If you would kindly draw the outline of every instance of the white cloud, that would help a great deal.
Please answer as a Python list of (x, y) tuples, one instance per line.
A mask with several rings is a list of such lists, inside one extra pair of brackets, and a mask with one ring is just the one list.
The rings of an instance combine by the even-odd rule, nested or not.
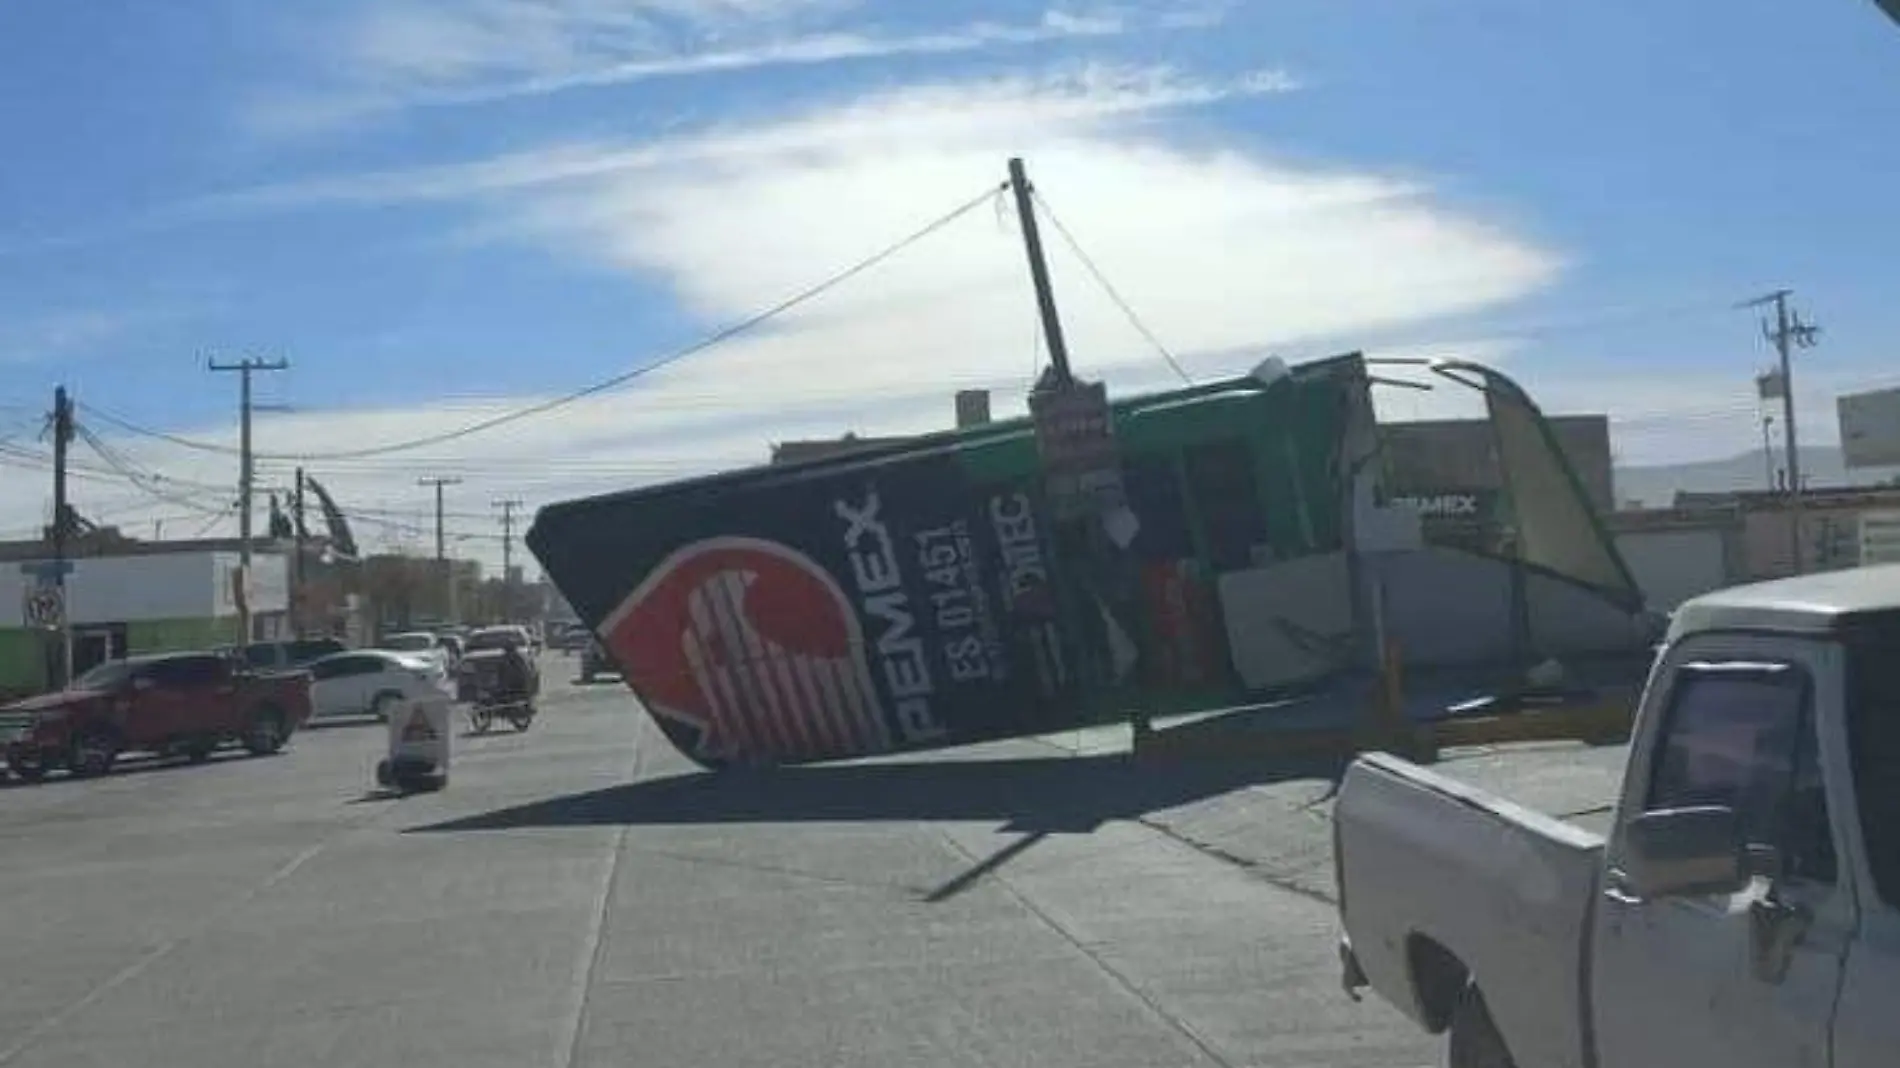
[(136, 308), (76, 308), (51, 311), (0, 321), (0, 365), (47, 362), (82, 355), (140, 328), (178, 317), (175, 311), (140, 307)]
[[(708, 326), (741, 318), (872, 252), (942, 211), (1000, 183), (1007, 157), (1025, 155), (1039, 190), (1126, 299), (1199, 378), (1244, 371), (1270, 351), (1296, 358), (1355, 347), (1354, 338), (1428, 336), (1433, 319), (1490, 308), (1540, 290), (1561, 270), (1558, 254), (1437, 201), (1428, 186), (1365, 169), (1294, 166), (1236, 147), (1196, 147), (1193, 127), (1170, 121), (1199, 104), (1282, 91), (1281, 78), (1195, 79), (1158, 69), (1095, 66), (1061, 76), (908, 87), (769, 122), (723, 126), (661, 143), (571, 145), (460, 165), (330, 179), (250, 193), (231, 202), (277, 209), (426, 198), (467, 203), (491, 239), (523, 242), (664, 287)], [(766, 459), (770, 442), (797, 437), (914, 432), (948, 425), (957, 387), (993, 387), (999, 416), (1019, 411), (1039, 355), (1033, 303), (1017, 227), (1003, 202), (976, 211), (874, 270), (734, 341), (562, 410), (449, 444), (376, 459), (309, 463), (349, 505), (421, 515), (427, 499), (417, 474), (462, 474), (450, 509), (479, 517), (503, 494), (538, 502)], [(1044, 231), (1071, 352), (1078, 370), (1123, 392), (1169, 385), (1171, 372), (1101, 292), (1052, 226)], [(260, 418), (257, 447), (268, 452), (316, 452), (427, 435), (541, 398), (505, 396), (466, 404)], [(155, 443), (125, 443), (143, 461), (183, 479), (230, 485), (236, 462)], [(29, 507), (34, 500), (1, 475), (0, 509)], [(230, 427), (176, 428), (191, 437), (234, 440)], [(451, 526), (492, 536), (493, 522), (463, 516)], [(128, 507), (124, 492), (80, 503)], [(265, 478), (287, 480), (288, 464), (269, 461)], [(467, 542), (492, 563), (498, 544)], [(655, 356), (630, 345), (630, 366)], [(0, 527), (34, 520), (0, 512)], [(1477, 343), (1452, 355), (1487, 355)]]
[(348, 28), (334, 61), (337, 71), (328, 87), (263, 98), (253, 109), (251, 123), (261, 131), (298, 132), (400, 108), (465, 106), (652, 80), (877, 58), (942, 56), (1004, 47), (1119, 36), (1134, 29), (1181, 30), (1209, 28), (1221, 19), (1217, 8), (1166, 8), (1139, 21), (1120, 11), (1048, 9), (1038, 19), (1021, 22), (979, 20), (902, 33), (838, 17), (858, 6), (845, 0), (784, 0), (596, 2), (592, 0), (465, 0), (451, 5), (385, 4), (373, 7)]
[(720, 124), (689, 135), (635, 143), (572, 142), (548, 145), (473, 161), (315, 178), (258, 188), (206, 199), (203, 210), (277, 209), (328, 202), (388, 203), (462, 199), (635, 173), (686, 172), (698, 166), (779, 168), (808, 156), (831, 158), (859, 151), (932, 151), (942, 145), (980, 142), (986, 147), (1051, 136), (1125, 134), (1136, 120), (1240, 98), (1295, 92), (1299, 81), (1286, 71), (1262, 69), (1225, 81), (1190, 78), (1164, 67), (1085, 64), (1041, 76), (1016, 76), (977, 82), (922, 84), (807, 110), (793, 118), (753, 124)]

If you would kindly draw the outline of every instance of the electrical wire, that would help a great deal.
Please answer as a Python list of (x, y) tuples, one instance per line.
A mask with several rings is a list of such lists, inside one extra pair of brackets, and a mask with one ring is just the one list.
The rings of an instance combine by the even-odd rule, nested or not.
[(210, 506), (165, 490), (154, 484), (170, 481), (166, 476), (144, 469), (99, 438), (88, 428), (76, 424), (75, 431), (79, 438), (90, 446), (108, 465), (125, 477), (129, 483), (149, 496), (163, 502), (195, 510), (202, 514), (227, 511), (228, 505)]
[[(618, 387), (744, 334), (848, 281), (876, 267), (993, 199), (1001, 185), (987, 188), (983, 194), (942, 215), (881, 250), (772, 305), (646, 364), (559, 396), (449, 430), (412, 439), (326, 453), (293, 454), (253, 452), (254, 459), (306, 462), (364, 458), (402, 452), (450, 442), (541, 414), (546, 413)], [(187, 438), (147, 428), (86, 405), (87, 411), (128, 432), (163, 440), (182, 447), (237, 456), (240, 450), (228, 446)]]
[(1031, 195), (1035, 204), (1098, 285), (1123, 314), (1134, 329), (1143, 336), (1181, 380), (1188, 385), (1194, 385), (1194, 380), (1184, 369), (1169, 349), (1145, 323), (1085, 251), (1038, 191), (1031, 189)]

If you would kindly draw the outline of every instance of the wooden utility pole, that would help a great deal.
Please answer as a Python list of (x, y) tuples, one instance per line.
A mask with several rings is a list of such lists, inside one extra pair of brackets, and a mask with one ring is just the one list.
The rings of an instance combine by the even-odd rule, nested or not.
[(294, 552), (291, 597), (293, 634), (300, 640), (307, 636), (305, 618), (307, 611), (305, 558), (306, 546), (304, 479), (304, 469), (300, 466), (295, 469), (295, 486), (292, 500)]
[(67, 605), (66, 572), (68, 568), (68, 537), (73, 525), (67, 494), (68, 446), (75, 435), (72, 400), (64, 386), (55, 389), (52, 423), (54, 460), (53, 511), (51, 534), (53, 561), (51, 580), (59, 603), (58, 626), (52, 637), (54, 648), (47, 660), (52, 667), (52, 689), (61, 689), (70, 681), (72, 661), (70, 614)]
[(1779, 361), (1778, 382), (1783, 408), (1793, 573), (1798, 575), (1804, 572), (1802, 517), (1803, 487), (1799, 462), (1794, 393), (1792, 382), (1791, 348), (1812, 348), (1817, 342), (1820, 327), (1801, 321), (1799, 313), (1790, 309), (1788, 300), (1792, 290), (1781, 289), (1744, 303), (1742, 307), (1757, 307), (1773, 303), (1776, 316), (1772, 325), (1765, 319), (1762, 324), (1762, 334), (1776, 349)]
[(253, 405), (252, 374), (258, 371), (282, 371), (290, 366), (284, 359), (267, 360), (246, 358), (234, 363), (209, 362), (208, 369), (214, 372), (234, 372), (240, 375), (240, 459), (239, 516), (240, 562), (237, 588), (233, 592), (238, 603), (240, 632), (239, 645), (255, 639), (252, 629), (252, 608), (250, 600), (252, 563), (252, 502), (254, 486), (254, 465), (252, 445), (252, 421)]
[(501, 509), (501, 520), (503, 543), (503, 591), (504, 601), (502, 623), (515, 622), (517, 599), (513, 575), (512, 556), (515, 510), (523, 506), (523, 502), (517, 499), (505, 499), (494, 502), (494, 506)]
[(462, 478), (451, 476), (437, 476), (418, 479), (418, 485), (426, 487), (433, 486), (435, 495), (435, 557), (443, 586), (443, 601), (446, 618), (443, 622), (452, 624), (460, 622), (458, 609), (456, 584), (446, 553), (444, 518), (444, 490), (447, 486), (461, 484)]
[(1023, 235), (1041, 322), (1050, 354), (1050, 360), (1060, 385), (1067, 385), (1073, 381), (1065, 340), (1057, 311), (1032, 200), (1032, 190), (1022, 158), (1011, 158), (1008, 163), (1008, 176)]

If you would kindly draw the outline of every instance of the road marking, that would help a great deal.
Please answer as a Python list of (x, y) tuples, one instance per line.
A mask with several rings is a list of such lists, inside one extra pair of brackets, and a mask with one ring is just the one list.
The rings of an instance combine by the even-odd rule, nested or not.
[[(571, 985), (576, 1000), (565, 1044), (566, 1056), (561, 1063), (568, 1068), (578, 1063), (591, 990), (605, 954), (605, 925), (613, 905), (614, 889), (618, 880), (618, 873), (632, 829), (632, 823), (624, 823), (616, 836), (594, 908), (586, 941), (586, 950), (577, 961)], [(636, 721), (631, 768), (625, 782), (641, 781), (646, 751), (646, 732), (651, 719), (643, 716)]]

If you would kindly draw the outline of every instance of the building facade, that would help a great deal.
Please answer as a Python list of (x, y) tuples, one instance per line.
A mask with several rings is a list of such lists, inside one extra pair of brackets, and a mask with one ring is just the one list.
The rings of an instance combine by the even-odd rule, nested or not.
[[(75, 547), (66, 579), (66, 614), (72, 637), (72, 661), (75, 674), (111, 657), (205, 648), (240, 640), (239, 554), (233, 541), (209, 540), (194, 542), (128, 542), (110, 547)], [(51, 554), (36, 542), (0, 545), (0, 605), (12, 606), (0, 618), (0, 693), (34, 692), (46, 686), (58, 651), (50, 632), (27, 625), (25, 604)], [(266, 639), (289, 636), (289, 556), (274, 544), (254, 550), (247, 599), (252, 616), (254, 637)]]
[[(1498, 456), (1496, 431), (1487, 419), (1382, 422), (1380, 430), (1386, 465), (1387, 484), (1396, 497), (1420, 499), (1425, 513), (1448, 508), (1487, 510), (1494, 507), (1505, 488)], [(1585, 414), (1581, 415), (1547, 415), (1545, 419), (1563, 456), (1580, 481), (1587, 498), (1600, 515), (1609, 513), (1615, 506), (1613, 466), (1607, 415)]]

